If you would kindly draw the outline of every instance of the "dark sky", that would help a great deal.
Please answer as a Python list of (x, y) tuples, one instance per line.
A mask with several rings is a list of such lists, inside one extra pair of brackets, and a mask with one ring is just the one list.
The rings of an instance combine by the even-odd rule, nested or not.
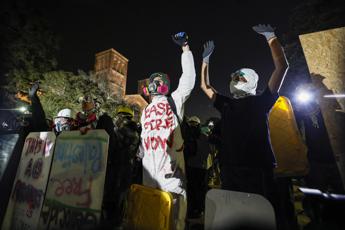
[(196, 85), (186, 105), (186, 116), (197, 115), (203, 120), (213, 115), (219, 116), (208, 99), (200, 89), (200, 73), (202, 46), (204, 42), (211, 39), (215, 41), (216, 48), (210, 62), (210, 77), (211, 83), (217, 90), (225, 95), (229, 95), (229, 77), (231, 73), (242, 67), (247, 67), (255, 69), (261, 77), (259, 89), (263, 88), (273, 69), (270, 52), (264, 37), (257, 34), (251, 29), (252, 26), (261, 23), (269, 23), (276, 28), (276, 34), (280, 36), (288, 31), (288, 18), (292, 9), (298, 1), (250, 1), (246, 0), (236, 1), (221, 4), (210, 1), (204, 4), (200, 3), (191, 4), (175, 2), (166, 5), (115, 3), (119, 1), (72, 1), (60, 0), (50, 5), (45, 12), (48, 16), (52, 24), (52, 29), (61, 37), (58, 61), (60, 69), (76, 72), (79, 68), (85, 71), (93, 70), (95, 53), (111, 48), (115, 49), (129, 59), (127, 89), (127, 94), (136, 93), (137, 85), (137, 80), (145, 78), (154, 72), (162, 71), (168, 73), (172, 82), (172, 89), (176, 88), (181, 72), (179, 47), (173, 43), (170, 36), (178, 31), (186, 31), (190, 37), (190, 46), (194, 56), (197, 78)]

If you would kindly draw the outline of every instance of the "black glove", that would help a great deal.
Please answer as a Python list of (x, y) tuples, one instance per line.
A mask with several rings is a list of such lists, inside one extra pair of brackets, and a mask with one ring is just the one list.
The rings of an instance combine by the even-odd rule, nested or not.
[(184, 32), (180, 32), (172, 36), (173, 41), (178, 45), (182, 47), (182, 46), (186, 46), (188, 43), (188, 35)]
[(204, 44), (204, 49), (202, 55), (203, 59), (203, 63), (204, 62), (208, 64), (209, 62), (209, 58), (213, 52), (215, 46), (213, 41), (209, 41)]
[(34, 97), (36, 94), (39, 88), (39, 83), (37, 80), (32, 86), (29, 91), (29, 93), (28, 93), (30, 98)]

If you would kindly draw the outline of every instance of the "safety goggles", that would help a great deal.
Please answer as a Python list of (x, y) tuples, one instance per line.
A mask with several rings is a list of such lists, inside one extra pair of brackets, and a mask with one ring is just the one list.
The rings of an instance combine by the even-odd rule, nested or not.
[(231, 74), (231, 76), (232, 80), (237, 81), (247, 82), (247, 79), (244, 77), (245, 75), (246, 74), (240, 71), (237, 71)]
[(119, 112), (117, 115), (120, 117), (130, 120), (134, 117), (130, 114), (123, 112)]

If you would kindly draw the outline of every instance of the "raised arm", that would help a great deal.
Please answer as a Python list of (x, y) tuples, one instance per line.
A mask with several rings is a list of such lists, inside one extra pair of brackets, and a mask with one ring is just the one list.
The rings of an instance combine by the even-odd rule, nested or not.
[(39, 88), (39, 83), (37, 82), (35, 82), (32, 86), (29, 91), (29, 96), (31, 100), (32, 104), (32, 110), (33, 130), (37, 132), (40, 131), (48, 131), (49, 129), (48, 125), (47, 125), (45, 113), (43, 109), (42, 105), (37, 95), (37, 92)]
[(280, 43), (274, 33), (274, 29), (269, 25), (258, 25), (253, 27), (254, 31), (265, 36), (269, 45), (271, 52), (275, 68), (269, 80), (268, 85), (269, 88), (272, 93), (279, 93), (280, 89), (289, 66), (282, 47)]
[(188, 37), (185, 32), (181, 32), (173, 36), (173, 41), (179, 45), (180, 46), (181, 46), (183, 52), (181, 56), (182, 75), (181, 75), (177, 89), (172, 93), (172, 96), (175, 101), (175, 103), (177, 99), (182, 104), (187, 100), (190, 95), (192, 90), (193, 90), (195, 83), (195, 75), (196, 75), (195, 71), (194, 60), (192, 52), (190, 50), (188, 43)]
[(209, 58), (211, 55), (213, 51), (215, 46), (213, 41), (209, 41), (204, 44), (203, 59), (201, 70), (201, 89), (204, 91), (208, 98), (214, 100), (216, 92), (216, 90), (210, 85), (209, 76)]

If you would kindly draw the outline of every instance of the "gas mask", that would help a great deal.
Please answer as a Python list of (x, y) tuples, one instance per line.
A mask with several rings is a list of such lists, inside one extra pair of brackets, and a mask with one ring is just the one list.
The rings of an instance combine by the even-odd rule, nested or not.
[(66, 108), (61, 110), (60, 110), (57, 115), (54, 119), (54, 129), (57, 131), (55, 132), (67, 131), (71, 130), (71, 129), (73, 122), (72, 113), (71, 109)]
[(160, 81), (156, 80), (154, 80), (154, 81), (150, 83), (148, 87), (149, 91), (152, 95), (165, 95), (169, 92), (169, 88), (168, 87), (164, 82), (161, 86)]
[(257, 84), (258, 80), (258, 76), (256, 72), (254, 70), (246, 68), (242, 68), (231, 75), (230, 87), (230, 91), (234, 98), (239, 99), (237, 98), (242, 98), (251, 95), (255, 95), (256, 93)]
[(68, 118), (62, 117), (57, 117), (59, 118), (55, 118), (54, 121), (55, 126), (54, 128), (56, 131), (57, 132), (67, 131), (71, 130), (71, 124)]
[(117, 128), (121, 128), (128, 125), (128, 124), (132, 122), (132, 120), (133, 116), (131, 114), (123, 113), (119, 113), (118, 115), (117, 113), (117, 117), (116, 115), (114, 119), (114, 124), (115, 124)]
[[(163, 73), (155, 73), (150, 76), (150, 82), (148, 86), (143, 88), (143, 91), (146, 96), (153, 95), (167, 95), (169, 92), (170, 85), (170, 81), (168, 75)], [(159, 80), (156, 79), (159, 78)]]

